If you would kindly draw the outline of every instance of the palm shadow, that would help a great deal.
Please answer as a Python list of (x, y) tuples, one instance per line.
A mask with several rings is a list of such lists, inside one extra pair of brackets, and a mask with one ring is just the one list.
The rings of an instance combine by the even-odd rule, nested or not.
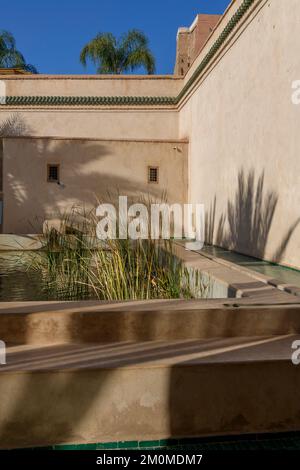
[[(242, 168), (238, 174), (238, 179), (236, 192), (233, 200), (229, 200), (227, 204), (227, 211), (220, 214), (218, 222), (216, 223), (217, 201), (215, 197), (206, 215), (206, 240), (209, 245), (214, 245), (228, 249), (235, 252), (255, 257), (255, 258), (264, 259), (269, 239), (270, 232), (276, 211), (279, 199), (279, 193), (273, 190), (269, 190), (265, 189), (265, 177), (264, 172), (256, 179), (254, 170), (250, 170), (247, 175)], [(286, 230), (278, 247), (272, 255), (272, 261), (278, 263), (282, 260), (290, 240), (300, 221), (300, 216)]]
[[(6, 211), (15, 211), (13, 226), (5, 230), (10, 233), (42, 233), (43, 220), (63, 216), (74, 207), (85, 207), (88, 211), (96, 208), (99, 200), (116, 204), (120, 194), (127, 195), (129, 200), (133, 201), (144, 197), (159, 200), (162, 196), (162, 189), (157, 185), (146, 185), (137, 179), (135, 173), (125, 168), (125, 175), (118, 174), (117, 170), (122, 149), (112, 153), (111, 146), (104, 142), (85, 139), (77, 139), (75, 143), (70, 140), (37, 139), (34, 150), (34, 160), (27, 140), (21, 138), (31, 136), (32, 131), (21, 114), (14, 114), (0, 124), (0, 139), (3, 146), (3, 139), (13, 138), (22, 142), (24, 158), (28, 158), (28, 167), (45, 167), (45, 163), (49, 162), (60, 163), (60, 156), (63, 156), (63, 171), (62, 184), (48, 184), (47, 188), (40, 185), (44, 183), (39, 177), (34, 181), (34, 172), (27, 172), (21, 175), (14, 163), (14, 157), (13, 152), (6, 152), (5, 157), (6, 166), (4, 170), (6, 174), (4, 191), (10, 196), (6, 203)], [(98, 163), (109, 158), (112, 160), (108, 169), (107, 165), (101, 167)], [(73, 153), (77, 153), (76, 158)]]
[[(105, 373), (98, 375), (90, 371), (82, 370), (79, 381), (78, 371), (68, 367), (61, 373), (49, 372), (48, 367), (39, 367), (37, 371), (28, 370), (22, 359), (14, 372), (23, 373), (23, 381), (17, 391), (17, 398), (6, 411), (0, 427), (0, 437), (1, 447), (16, 447), (55, 444), (62, 442), (77, 442), (85, 439), (78, 429), (89, 413), (95, 400), (101, 396), (114, 373), (113, 369), (107, 369)], [(35, 203), (36, 216), (34, 220), (26, 217), (19, 217), (18, 224), (27, 229), (28, 233), (32, 232), (32, 226), (40, 234), (43, 219), (64, 214), (66, 209), (82, 202), (94, 205), (97, 201), (107, 197), (110, 192), (110, 202), (121, 193), (133, 198), (137, 195), (160, 197), (160, 191), (153, 186), (146, 193), (144, 185), (135, 180), (134, 173), (130, 178), (114, 176), (113, 172), (95, 173), (93, 164), (110, 155), (110, 150), (106, 145), (84, 140), (77, 143), (85, 150), (81, 161), (68, 165), (64, 175), (69, 184), (61, 188), (53, 187), (50, 194), (41, 193)], [(13, 155), (7, 155), (11, 169), (6, 188), (12, 198), (12, 206), (19, 208), (21, 212), (30, 213), (32, 203), (31, 192), (33, 184), (38, 184), (38, 181), (33, 181), (30, 172), (19, 179), (14, 172)], [(50, 139), (40, 139), (38, 147), (37, 160), (43, 161), (46, 157), (51, 160), (61, 153), (71, 164), (74, 147), (67, 141), (60, 140), (54, 147)], [(32, 133), (21, 114), (11, 116), (0, 125), (0, 138), (21, 138)], [(84, 338), (84, 325), (77, 315), (71, 315), (69, 325), (69, 342), (78, 341), (78, 330)], [(115, 339), (120, 340), (126, 327), (126, 320), (112, 314), (115, 320), (108, 325), (108, 330), (113, 330)], [(0, 395), (3, 399), (7, 394), (7, 385), (11, 384), (10, 380), (14, 381), (14, 374), (2, 369), (0, 373)], [(150, 339), (156, 322), (149, 316), (140, 320), (147, 326), (144, 340)], [(23, 345), (28, 344), (31, 332), (24, 320), (21, 341)], [(54, 352), (55, 347), (41, 348), (46, 354), (46, 361), (55, 354), (60, 354), (59, 348)], [(63, 304), (47, 303), (47, 309), (55, 312), (65, 308)], [(80, 176), (80, 199), (74, 199), (72, 192)], [(144, 362), (141, 353), (130, 358), (132, 364)], [(66, 358), (73, 355), (73, 351), (61, 355)], [(88, 363), (81, 363), (84, 370), (91, 361), (90, 356)], [(38, 309), (41, 315), (44, 313), (42, 303)], [(91, 187), (98, 188), (97, 193), (91, 192)], [(77, 402), (71, 401), (75, 394), (78, 398)], [(112, 186), (116, 188), (113, 194), (111, 190)], [(120, 360), (120, 354), (115, 358)], [(83, 350), (82, 357), (86, 355)]]

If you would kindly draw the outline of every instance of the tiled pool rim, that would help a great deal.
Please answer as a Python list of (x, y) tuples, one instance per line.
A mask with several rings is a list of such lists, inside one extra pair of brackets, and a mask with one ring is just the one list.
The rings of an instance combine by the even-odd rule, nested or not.
[(259, 434), (253, 434), (226, 436), (220, 436), (205, 438), (196, 438), (198, 437), (179, 439), (175, 438), (143, 441), (122, 441), (99, 443), (73, 444), (61, 444), (43, 447), (33, 447), (21, 450), (35, 450), (39, 451), (48, 450), (68, 451), (80, 450), (87, 451), (91, 450), (110, 451), (122, 450), (139, 451), (164, 451), (168, 450), (179, 451), (199, 450), (206, 451), (223, 451), (276, 450), (300, 450), (300, 431), (292, 431), (294, 432)]

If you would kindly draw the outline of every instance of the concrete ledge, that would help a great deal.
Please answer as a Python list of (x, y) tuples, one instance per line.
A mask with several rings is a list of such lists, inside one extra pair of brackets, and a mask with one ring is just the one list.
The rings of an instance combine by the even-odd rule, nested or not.
[(13, 304), (0, 305), (0, 323), (1, 339), (7, 343), (22, 344), (47, 344), (63, 342), (87, 342), (142, 341), (194, 339), (217, 337), (249, 336), (295, 334), (300, 334), (300, 305), (278, 305), (270, 306), (264, 305), (252, 306), (247, 304), (248, 299), (241, 299), (240, 304), (224, 304), (214, 301), (164, 301), (103, 303), (99, 302), (44, 302)]
[(270, 301), (274, 296), (278, 298), (278, 291), (300, 297), (300, 288), (292, 285), (282, 283), (282, 281), (275, 279), (271, 277), (219, 257), (210, 255), (204, 252), (186, 251), (182, 242), (178, 241), (174, 243), (176, 256), (181, 259), (187, 268), (197, 269), (207, 274), (213, 279), (217, 280), (227, 286), (228, 290), (228, 296), (240, 298), (243, 297), (256, 297), (257, 293), (264, 290), (268, 290)]
[[(36, 351), (14, 351), (15, 362), (22, 361), (11, 370), (0, 374), (0, 448), (40, 446), (63, 443), (82, 443), (137, 440), (151, 440), (174, 437), (179, 438), (185, 437), (250, 433), (291, 431), (300, 428), (300, 404), (297, 392), (300, 386), (299, 366), (293, 366), (289, 358), (292, 337), (282, 338), (241, 338), (232, 343), (216, 339), (205, 343), (186, 343), (182, 345), (141, 344), (135, 345), (94, 345), (94, 350), (86, 346), (75, 350), (36, 347)], [(47, 357), (52, 363), (52, 371), (41, 363)], [(24, 363), (35, 362), (35, 369), (26, 370)], [(111, 366), (104, 365), (109, 358)], [(131, 361), (127, 366), (122, 359)]]

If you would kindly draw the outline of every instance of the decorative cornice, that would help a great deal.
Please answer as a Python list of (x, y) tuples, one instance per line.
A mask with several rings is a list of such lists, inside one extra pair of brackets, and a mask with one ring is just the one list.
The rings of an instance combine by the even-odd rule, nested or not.
[(244, 0), (243, 2), (231, 18), (219, 36), (200, 63), (191, 77), (180, 92), (177, 97), (159, 96), (67, 96), (7, 96), (5, 106), (174, 106), (178, 105), (183, 98), (197, 79), (206, 68), (215, 56), (231, 33), (255, 1), (256, 0)]
[(20, 135), (11, 135), (9, 136), (5, 136), (5, 140), (40, 140), (45, 141), (49, 140), (54, 141), (70, 141), (93, 142), (103, 142), (107, 143), (111, 142), (126, 143), (138, 143), (165, 144), (171, 144), (186, 145), (189, 143), (189, 139), (186, 138), (182, 139), (155, 139), (119, 138), (107, 138), (85, 137), (80, 137), (58, 136), (52, 136)]
[(12, 106), (45, 106), (100, 106), (98, 105), (107, 106), (128, 106), (155, 105), (159, 106), (166, 105), (175, 105), (176, 97), (138, 96), (140, 97), (134, 96), (7, 96), (5, 105)]

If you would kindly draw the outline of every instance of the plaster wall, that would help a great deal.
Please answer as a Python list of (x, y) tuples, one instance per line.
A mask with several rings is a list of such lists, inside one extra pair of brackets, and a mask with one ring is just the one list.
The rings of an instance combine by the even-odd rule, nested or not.
[[(180, 110), (180, 138), (190, 139), (189, 156), (189, 197), (191, 201), (205, 203), (207, 211), (207, 239), (211, 242), (247, 254), (300, 268), (300, 198), (299, 185), (300, 163), (299, 155), (300, 145), (299, 123), (300, 117), (300, 107), (291, 104), (292, 82), (300, 77), (300, 4), (298, 0), (270, 0), (258, 2), (258, 6), (239, 27), (221, 55), (214, 60), (184, 102)], [(232, 4), (223, 20), (186, 77), (187, 81), (242, 1), (237, 1)]]
[[(4, 142), (4, 153), (3, 170), (5, 175), (4, 182), (4, 233), (41, 233), (43, 221), (65, 213), (68, 208), (84, 205), (88, 209), (97, 206), (98, 198), (110, 202), (109, 198), (118, 193), (132, 197), (149, 196), (161, 198), (166, 187), (168, 200), (180, 203), (185, 202), (187, 185), (186, 176), (187, 143), (175, 141), (119, 141), (78, 139), (6, 138)], [(47, 182), (47, 164), (60, 164), (60, 180), (62, 185)], [(159, 183), (148, 183), (148, 166), (159, 167)]]
[[(8, 220), (21, 215), (27, 218), (29, 204), (22, 215), (22, 199), (30, 198), (28, 188), (25, 197), (19, 187), (17, 197), (5, 192), (10, 190), (11, 176), (17, 171), (15, 187), (25, 178), (29, 188), (32, 175), (41, 178), (40, 164), (56, 154), (56, 148), (71, 138), (115, 140), (109, 146), (110, 156), (88, 164), (82, 160), (86, 154), (85, 145), (70, 141), (66, 147), (72, 149), (74, 157), (66, 156), (66, 162), (81, 163), (80, 171), (88, 175), (94, 192), (96, 174), (115, 175), (114, 184), (120, 180), (145, 184), (144, 168), (148, 160), (156, 160), (167, 169), (168, 178), (159, 182), (172, 196), (178, 183), (179, 191), (177, 200), (185, 197), (192, 202), (205, 203), (207, 211), (207, 241), (246, 254), (300, 268), (300, 234), (299, 149), (300, 145), (299, 126), (300, 106), (292, 105), (292, 81), (300, 79), (300, 35), (300, 5), (298, 0), (256, 0), (202, 74), (192, 84), (178, 106), (70, 106), (14, 106), (2, 107), (0, 111), (0, 130), (12, 121), (11, 135), (45, 138), (40, 141), (6, 141), (4, 151), (4, 217)], [(176, 96), (193, 75), (201, 62), (243, 1), (235, 0), (230, 5), (184, 78), (156, 77), (20, 76), (5, 76), (8, 95), (38, 96)], [(169, 141), (185, 140), (189, 140), (188, 159), (185, 163), (189, 178), (182, 180), (182, 166), (166, 150)], [(74, 180), (74, 197), (69, 192), (51, 194), (52, 200), (61, 207), (67, 201), (77, 201), (86, 190), (80, 189), (78, 181)], [(21, 226), (20, 222), (4, 224), (4, 231), (26, 232), (27, 225)], [(150, 140), (161, 140), (167, 142), (153, 144), (155, 158), (149, 158)], [(125, 157), (119, 156), (119, 144), (131, 149)], [(118, 144), (121, 139), (145, 141), (145, 144), (130, 143)], [(136, 171), (136, 162), (143, 164), (143, 170)], [(118, 155), (118, 165), (114, 164), (112, 155)], [(57, 158), (63, 160), (64, 147)], [(46, 201), (49, 196), (47, 190), (42, 196)], [(56, 137), (65, 138), (58, 145)], [(52, 143), (44, 137), (53, 138)]]
[[(178, 113), (173, 109), (158, 107), (141, 106), (135, 107), (122, 106), (118, 107), (104, 106), (58, 106), (33, 107), (27, 106), (11, 106), (0, 109), (0, 135), (2, 126), (6, 127), (7, 122), (12, 120), (14, 124), (10, 130), (10, 135), (50, 136), (116, 139), (176, 139), (178, 135)], [(182, 80), (172, 76), (72, 76), (26, 75), (24, 76), (3, 76), (6, 86), (6, 95), (11, 96), (74, 96), (78, 97), (83, 96), (149, 96), (177, 96), (182, 85)]]
[(0, 131), (2, 126), (6, 127), (8, 122), (12, 122), (12, 135), (24, 135), (40, 137), (88, 138), (109, 139), (178, 139), (178, 114), (175, 110), (157, 109), (133, 109), (127, 108), (123, 109), (89, 108), (79, 108), (75, 107), (62, 109), (53, 109), (48, 107), (43, 109), (8, 109), (4, 111), (0, 110)]
[(79, 75), (31, 75), (15, 76), (3, 76), (6, 84), (6, 94), (12, 96), (157, 96), (176, 96), (180, 90), (182, 85), (182, 79), (169, 75), (161, 76), (157, 75), (153, 76), (141, 75)]

